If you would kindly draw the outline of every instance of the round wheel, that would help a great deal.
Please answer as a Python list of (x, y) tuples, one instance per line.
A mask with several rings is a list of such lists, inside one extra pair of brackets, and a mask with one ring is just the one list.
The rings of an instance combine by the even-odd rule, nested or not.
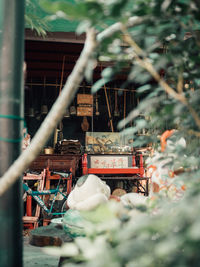
[(63, 217), (65, 213), (69, 208), (67, 204), (67, 199), (65, 199), (62, 205), (61, 212), (63, 213), (62, 215)]

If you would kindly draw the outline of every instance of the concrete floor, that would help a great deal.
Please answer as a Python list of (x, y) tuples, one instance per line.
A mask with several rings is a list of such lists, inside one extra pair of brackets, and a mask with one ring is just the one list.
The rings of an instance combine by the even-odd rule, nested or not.
[(23, 259), (24, 267), (56, 267), (58, 266), (59, 258), (52, 256), (46, 255), (42, 250), (42, 248), (30, 245), (29, 242), (29, 236), (24, 236), (23, 238), (24, 240), (23, 245), (24, 243), (23, 252)]

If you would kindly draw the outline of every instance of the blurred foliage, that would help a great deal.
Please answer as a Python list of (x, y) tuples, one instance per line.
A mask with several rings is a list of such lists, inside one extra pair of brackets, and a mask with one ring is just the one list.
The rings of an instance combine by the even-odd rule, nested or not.
[(25, 3), (25, 27), (36, 31), (38, 35), (40, 35), (45, 36), (46, 34), (47, 29), (48, 29), (46, 20), (45, 18), (41, 19), (39, 15), (40, 11), (41, 13), (41, 8), (38, 4), (37, 2), (34, 2), (30, 0), (26, 0)]
[[(200, 175), (199, 170), (200, 160), (199, 156), (200, 148), (200, 67), (200, 5), (198, 0), (97, 0), (58, 1), (51, 3), (47, 0), (40, 0), (41, 6), (53, 14), (62, 14), (68, 19), (79, 21), (77, 32), (82, 33), (90, 27), (96, 28), (97, 34), (107, 29), (111, 25), (117, 22), (122, 22), (123, 27), (107, 37), (101, 39), (97, 50), (88, 66), (89, 72), (88, 79), (92, 79), (93, 64), (95, 60), (104, 60), (108, 66), (102, 73), (102, 79), (95, 82), (92, 91), (96, 93), (105, 83), (114, 80), (117, 74), (126, 70), (127, 78), (123, 86), (133, 85), (140, 102), (128, 116), (119, 125), (119, 129), (123, 129), (130, 121), (134, 120), (134, 127), (128, 127), (124, 130), (125, 134), (133, 134), (136, 146), (143, 146), (152, 142), (159, 152), (159, 136), (167, 129), (178, 129), (172, 140), (173, 145), (172, 149), (158, 154), (157, 162), (163, 159), (169, 159), (168, 164), (169, 171), (183, 166), (185, 171), (174, 179), (174, 183), (184, 182), (187, 189), (182, 200), (176, 201), (168, 195), (157, 194), (155, 199), (150, 201), (146, 211), (133, 210), (129, 215), (129, 219), (124, 221), (116, 215), (115, 220), (119, 221), (112, 228), (108, 222), (108, 228), (100, 233), (95, 231), (95, 227), (91, 227), (94, 231), (86, 236), (77, 238), (71, 248), (62, 248), (62, 255), (68, 256), (68, 266), (76, 266), (76, 263), (85, 266), (140, 266), (144, 267), (165, 266), (199, 266), (200, 256), (199, 252), (200, 238), (199, 232), (200, 218), (198, 211), (200, 207)], [(128, 19), (134, 16), (139, 17), (141, 22), (131, 27), (126, 26)], [(185, 139), (187, 144), (186, 149), (175, 144), (182, 137)], [(137, 135), (144, 127), (147, 131), (148, 135)], [(102, 212), (102, 219), (108, 216)], [(95, 219), (95, 211), (92, 212)]]

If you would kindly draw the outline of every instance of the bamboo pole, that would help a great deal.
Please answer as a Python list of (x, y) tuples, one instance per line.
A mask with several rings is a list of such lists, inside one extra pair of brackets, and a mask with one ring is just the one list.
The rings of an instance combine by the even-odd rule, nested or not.
[[(107, 90), (112, 90), (121, 91), (132, 92), (132, 91), (136, 92), (136, 90), (134, 89), (121, 88), (113, 87), (106, 87)], [(43, 84), (44, 83), (31, 82), (27, 82), (26, 85), (29, 86), (42, 86)], [(46, 83), (46, 86), (50, 86), (55, 87), (62, 86), (62, 84), (55, 82), (57, 83)], [(93, 87), (89, 85), (88, 86), (84, 85), (80, 85), (79, 88), (86, 88), (90, 89)], [(102, 88), (103, 90), (103, 87)]]
[[(60, 96), (61, 92), (63, 85), (64, 70), (65, 66), (65, 57), (66, 57), (64, 54), (63, 59), (62, 66), (61, 75), (61, 79), (59, 89), (59, 94)], [(57, 128), (58, 126), (56, 126), (54, 132), (53, 148), (55, 149), (57, 141), (58, 141), (58, 130)], [(59, 130), (63, 129), (62, 128), (62, 121), (59, 122)], [(57, 86), (57, 79), (56, 81), (56, 88)]]
[(111, 114), (109, 102), (107, 94), (107, 92), (105, 84), (104, 85), (104, 89), (106, 100), (108, 112), (109, 118), (111, 129), (112, 132), (114, 132), (113, 123)]
[[(23, 62), (24, 40), (24, 1), (12, 0), (0, 0), (0, 70), (1, 68), (0, 77), (0, 177), (6, 172), (10, 165), (12, 165), (19, 155), (21, 151), (21, 141), (23, 126), (23, 94), (24, 90), (23, 79)], [(7, 191), (6, 193), (0, 197), (0, 266), (13, 267), (17, 266), (22, 267), (22, 221), (22, 190), (21, 179), (17, 179)], [(0, 178), (0, 183), (3, 179)]]
[[(124, 90), (124, 120), (126, 117), (126, 92)], [(124, 123), (124, 127), (125, 129), (125, 125)]]

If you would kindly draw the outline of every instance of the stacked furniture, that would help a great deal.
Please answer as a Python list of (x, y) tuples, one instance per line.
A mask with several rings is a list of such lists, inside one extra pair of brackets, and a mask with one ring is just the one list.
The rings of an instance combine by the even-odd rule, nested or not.
[(56, 146), (56, 151), (57, 153), (62, 155), (71, 154), (80, 154), (81, 152), (81, 143), (77, 140), (63, 140), (59, 142)]

